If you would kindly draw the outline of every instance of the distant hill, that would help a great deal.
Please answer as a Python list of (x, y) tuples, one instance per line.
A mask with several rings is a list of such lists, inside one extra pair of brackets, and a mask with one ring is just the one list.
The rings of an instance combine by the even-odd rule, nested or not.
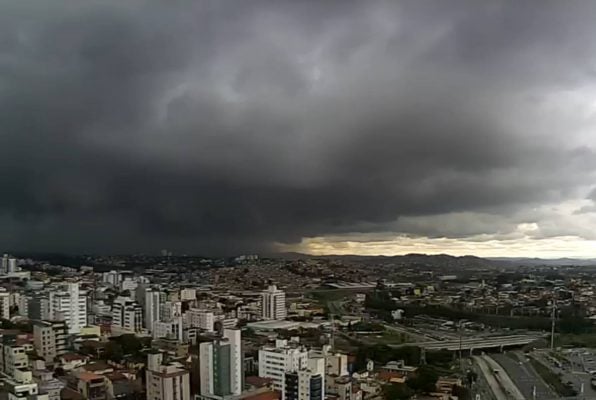
[(563, 258), (552, 259), (532, 258), (501, 257), (496, 258), (489, 258), (489, 260), (500, 262), (506, 262), (519, 265), (534, 266), (538, 266), (542, 265), (549, 266), (596, 266), (596, 259), (585, 259)]
[(506, 261), (492, 260), (474, 256), (454, 256), (446, 254), (431, 255), (414, 253), (405, 255), (389, 256), (345, 255), (323, 255), (319, 256), (297, 253), (282, 253), (275, 256), (282, 258), (291, 260), (300, 259), (340, 260), (346, 262), (356, 262), (364, 264), (383, 263), (392, 263), (406, 265), (436, 266), (471, 267), (491, 267), (502, 266), (509, 263)]
[(321, 259), (338, 260), (364, 263), (392, 262), (399, 264), (442, 265), (446, 265), (476, 267), (498, 267), (533, 266), (596, 266), (596, 259), (582, 259), (566, 258), (550, 259), (515, 257), (496, 257), (484, 258), (470, 255), (464, 256), (454, 256), (446, 254), (433, 255), (412, 253), (412, 254), (393, 256), (373, 256), (351, 255), (327, 255), (319, 256), (297, 253), (284, 253), (274, 256), (286, 259)]

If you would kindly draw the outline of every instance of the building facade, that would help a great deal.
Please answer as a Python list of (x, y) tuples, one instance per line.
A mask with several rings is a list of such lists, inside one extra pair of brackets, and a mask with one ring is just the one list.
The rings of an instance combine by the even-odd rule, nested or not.
[(201, 396), (208, 398), (219, 398), (229, 396), (239, 396), (242, 392), (244, 383), (243, 362), (243, 355), (241, 343), (241, 331), (238, 329), (225, 329), (222, 338), (209, 342), (200, 343), (199, 350), (200, 380)]
[(193, 327), (202, 329), (210, 332), (214, 331), (215, 317), (214, 313), (211, 311), (200, 309), (195, 308), (191, 308), (185, 313), (189, 327)]
[(33, 327), (34, 347), (38, 355), (44, 359), (46, 363), (51, 364), (53, 363), (55, 358), (66, 353), (66, 340), (68, 333), (66, 323), (62, 321), (40, 321), (35, 323)]
[(145, 310), (144, 308), (145, 318), (144, 322), (146, 330), (152, 331), (155, 322), (160, 321), (160, 315), (161, 293), (159, 290), (148, 288), (150, 289), (146, 289), (144, 299)]
[(0, 366), (3, 373), (10, 377), (14, 377), (16, 372), (19, 370), (27, 368), (29, 360), (26, 351), (25, 347), (12, 344), (2, 344), (2, 362)]
[(282, 320), (286, 318), (287, 312), (285, 298), (285, 293), (274, 285), (270, 285), (267, 290), (262, 292), (261, 297), (262, 318), (266, 320)]
[(7, 320), (10, 319), (10, 293), (4, 289), (2, 288), (0, 291), (0, 318)]
[(80, 333), (81, 328), (87, 325), (87, 304), (86, 291), (81, 291), (78, 282), (65, 284), (64, 290), (54, 291), (50, 291), (49, 296), (49, 320), (54, 320), (65, 321), (68, 327), (68, 332), (72, 334)]
[(297, 345), (289, 345), (286, 340), (276, 340), (276, 347), (264, 347), (259, 350), (258, 359), (259, 357), (259, 376), (272, 379), (274, 388), (283, 394), (285, 391), (285, 374), (289, 371), (298, 371), (307, 367), (308, 363), (308, 351), (304, 347)]
[(127, 298), (118, 298), (114, 303), (112, 307), (112, 325), (123, 329), (130, 332), (140, 332), (143, 328), (143, 311), (140, 305), (133, 301)]
[(163, 355), (160, 353), (153, 353), (148, 355), (148, 359), (146, 375), (146, 395), (147, 400), (191, 400), (190, 389), (190, 373), (177, 363), (163, 365)]

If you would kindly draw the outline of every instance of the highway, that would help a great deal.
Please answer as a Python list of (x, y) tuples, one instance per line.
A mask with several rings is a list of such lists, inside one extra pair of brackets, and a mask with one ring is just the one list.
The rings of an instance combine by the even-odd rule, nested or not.
[[(456, 351), (460, 349), (465, 350), (471, 350), (497, 348), (509, 346), (519, 346), (528, 344), (538, 339), (538, 336), (524, 335), (511, 335), (507, 336), (500, 336), (477, 338), (462, 338), (462, 340), (429, 341), (416, 343), (415, 345), (426, 349), (427, 350), (440, 350), (444, 349), (452, 351)], [(393, 347), (402, 347), (412, 344), (404, 344), (402, 345), (390, 345)]]
[(522, 355), (518, 358), (518, 354), (512, 352), (518, 359), (518, 361), (513, 360), (510, 355), (502, 354), (491, 355), (511, 377), (515, 384), (527, 399), (532, 399), (534, 387), (536, 388), (536, 399), (544, 400), (557, 399), (558, 397), (542, 379), (532, 367), (530, 363), (526, 362), (526, 357)]
[(476, 382), (472, 384), (471, 391), (471, 399), (475, 399), (478, 394), (482, 400), (497, 400), (492, 390), (478, 364), (471, 359), (468, 360), (470, 369), (476, 373), (477, 377)]
[[(387, 329), (390, 330), (401, 333), (403, 333), (417, 342), (424, 342), (428, 343), (437, 341), (425, 335), (415, 332), (411, 329), (401, 327), (393, 325), (384, 324), (383, 326)], [(418, 345), (418, 343), (415, 344)]]
[(474, 362), (475, 362), (491, 390), (496, 400), (510, 400), (504, 390), (496, 379), (493, 372), (483, 358), (479, 356), (473, 356)]
[(509, 375), (512, 372), (503, 370), (501, 366), (492, 358), (489, 356), (485, 355), (482, 356), (489, 366), (494, 370), (499, 370), (499, 373), (497, 375), (497, 380), (504, 389), (507, 394), (511, 398), (515, 400), (525, 400), (524, 396), (519, 389), (515, 384)]

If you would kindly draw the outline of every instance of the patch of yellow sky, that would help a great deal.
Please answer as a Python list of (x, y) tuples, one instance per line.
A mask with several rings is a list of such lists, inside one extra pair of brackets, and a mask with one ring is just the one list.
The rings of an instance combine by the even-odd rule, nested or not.
[[(592, 258), (596, 258), (596, 240), (592, 239), (590, 227), (596, 227), (596, 205), (592, 200), (574, 199), (555, 205), (545, 205), (532, 210), (544, 219), (544, 226), (567, 228), (559, 232), (566, 232), (556, 236), (550, 236), (559, 229), (544, 233), (544, 227), (534, 222), (521, 222), (514, 226), (510, 233), (494, 234), (489, 233), (460, 238), (431, 237), (383, 232), (373, 233), (349, 233), (337, 235), (326, 235), (303, 238), (300, 243), (290, 244), (277, 243), (278, 250), (285, 252), (297, 252), (315, 255), (380, 255), (389, 256), (413, 253), (440, 254), (448, 254), (456, 256), (472, 255), (482, 257)], [(580, 212), (585, 207), (591, 207), (592, 211)]]
[(366, 235), (356, 241), (354, 234), (347, 237), (338, 236), (328, 237), (323, 236), (304, 238), (299, 244), (277, 244), (278, 250), (285, 252), (297, 252), (315, 255), (382, 255), (387, 256), (402, 255), (410, 253), (447, 254), (456, 256), (473, 255), (481, 257), (524, 257), (557, 258), (565, 257), (576, 258), (587, 258), (596, 257), (596, 241), (583, 239), (572, 236), (566, 236), (538, 239), (529, 237), (525, 237), (508, 240), (490, 240), (441, 238), (414, 237), (402, 235), (374, 240), (366, 240)]

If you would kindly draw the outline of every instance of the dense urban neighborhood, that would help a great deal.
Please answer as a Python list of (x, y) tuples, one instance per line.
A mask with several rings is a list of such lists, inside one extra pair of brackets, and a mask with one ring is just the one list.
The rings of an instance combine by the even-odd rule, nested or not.
[(596, 315), (596, 266), (520, 260), (493, 260), (470, 257), (412, 255), (395, 257), (313, 257), (289, 254), (273, 258), (246, 255), (223, 259), (175, 256), (164, 250), (161, 256), (72, 257), (53, 255), (27, 257), (3, 255), (0, 279), (2, 393), (13, 399), (173, 399), (317, 400), (436, 399), (547, 399), (596, 396), (591, 374), (596, 374)]

